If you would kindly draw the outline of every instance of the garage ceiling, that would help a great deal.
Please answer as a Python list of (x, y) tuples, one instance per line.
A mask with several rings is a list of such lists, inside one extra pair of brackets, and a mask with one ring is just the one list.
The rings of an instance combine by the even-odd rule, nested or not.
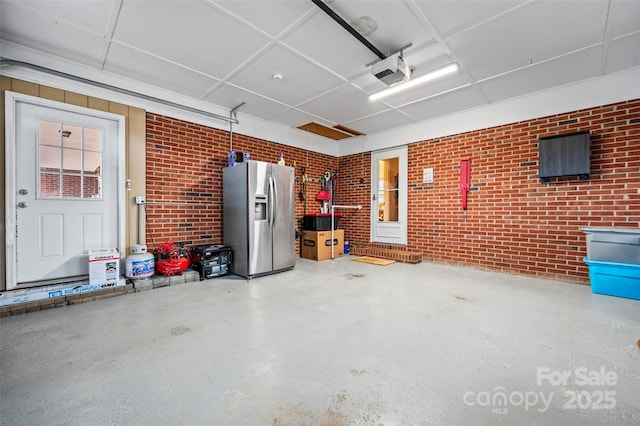
[(367, 66), (378, 57), (309, 0), (152, 1), (114, 0), (57, 1), (1, 0), (1, 40), (33, 49), (229, 109), (246, 101), (240, 112), (297, 129), (313, 122), (330, 127), (339, 126), (369, 134), (599, 76), (640, 66), (640, 1), (612, 0), (570, 1), (419, 1), (415, 0), (359, 1), (336, 0), (326, 3), (347, 23), (365, 15), (377, 22), (377, 29), (365, 38), (385, 54), (412, 43), (404, 53), (405, 63), (415, 67), (413, 78), (452, 62), (459, 64), (460, 72), (379, 101), (370, 101), (367, 96), (388, 87), (373, 76)]

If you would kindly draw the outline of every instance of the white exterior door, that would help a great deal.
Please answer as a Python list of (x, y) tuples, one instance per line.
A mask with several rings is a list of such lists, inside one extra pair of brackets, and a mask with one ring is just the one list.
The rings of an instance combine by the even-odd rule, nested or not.
[(372, 214), (371, 237), (372, 242), (386, 243), (403, 245), (407, 245), (407, 146), (399, 148), (372, 153), (372, 201), (371, 210)]
[(7, 218), (15, 217), (13, 247), (8, 247), (8, 258), (13, 257), (15, 264), (14, 272), (15, 280), (7, 283), (7, 289), (74, 280), (88, 275), (88, 251), (92, 249), (120, 247), (120, 238), (118, 190), (119, 176), (119, 121), (65, 110), (68, 106), (59, 103), (61, 109), (17, 100), (15, 104), (15, 136), (10, 159), (12, 172), (8, 174), (7, 188), (13, 190), (13, 206), (7, 206)]

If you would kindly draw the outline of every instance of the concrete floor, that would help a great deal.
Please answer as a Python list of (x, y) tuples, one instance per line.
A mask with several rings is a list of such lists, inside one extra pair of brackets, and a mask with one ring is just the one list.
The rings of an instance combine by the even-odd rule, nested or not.
[(544, 424), (549, 425), (640, 424), (640, 301), (595, 295), (584, 286), (433, 264), (376, 266), (354, 262), (348, 256), (334, 261), (316, 262), (300, 258), (292, 271), (247, 282), (235, 277), (226, 277), (1, 319), (1, 423), (11, 425), (396, 425)]

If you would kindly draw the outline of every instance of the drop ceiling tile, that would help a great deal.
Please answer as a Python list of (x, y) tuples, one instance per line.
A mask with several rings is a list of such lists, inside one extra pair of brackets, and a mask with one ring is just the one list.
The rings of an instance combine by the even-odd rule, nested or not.
[(307, 2), (284, 0), (271, 0), (267, 1), (259, 0), (224, 0), (215, 2), (229, 12), (256, 27), (273, 37), (277, 36), (316, 7), (311, 2)]
[[(366, 38), (385, 53), (413, 42), (413, 46), (403, 52), (406, 63), (417, 67), (414, 78), (426, 71), (458, 59), (462, 71), (373, 104), (363, 95), (387, 88), (364, 66), (376, 57), (309, 0), (124, 0), (0, 0), (0, 37), (8, 55), (41, 61), (43, 66), (62, 66), (55, 56), (101, 69), (105, 58), (107, 71), (148, 85), (177, 92), (230, 109), (243, 101), (248, 102), (239, 113), (284, 122), (292, 128), (311, 121), (332, 126), (339, 123), (367, 133), (390, 126), (401, 126), (422, 117), (448, 113), (457, 102), (462, 109), (482, 101), (480, 87), (492, 101), (519, 96), (582, 79), (640, 66), (640, 2), (636, 0), (560, 0), (556, 1), (488, 0), (425, 1), (421, 0), (326, 0), (327, 4), (348, 21), (366, 14), (376, 20), (379, 28)], [(280, 83), (270, 78), (275, 71), (284, 74)], [(590, 49), (602, 46), (601, 55)]]
[(405, 51), (403, 57), (404, 61), (408, 66), (412, 66), (416, 68), (416, 75), (423, 73), (427, 70), (452, 62), (444, 44), (438, 43), (439, 44), (434, 44), (418, 46), (413, 46)]
[(315, 122), (310, 122), (297, 127), (300, 129), (326, 138), (334, 140), (340, 140), (350, 138), (355, 135), (344, 132), (333, 127), (325, 126), (319, 124)]
[(486, 100), (478, 90), (474, 87), (469, 86), (438, 96), (411, 104), (400, 108), (401, 111), (407, 114), (417, 121), (421, 121), (467, 109), (486, 104)]
[(383, 83), (374, 76), (368, 71), (354, 78), (350, 81), (352, 85), (370, 94), (384, 89), (388, 87), (387, 85)]
[(346, 79), (367, 69), (366, 64), (376, 60), (377, 56), (323, 12), (319, 12), (303, 25), (294, 30), (283, 39), (284, 43), (314, 61), (321, 64)]
[(406, 125), (415, 123), (415, 121), (408, 117), (394, 110), (390, 110), (368, 117), (341, 124), (347, 125), (346, 126), (364, 133), (369, 134)]
[(344, 85), (338, 89), (326, 94), (307, 103), (301, 105), (297, 108), (324, 118), (329, 121), (337, 123), (342, 123), (366, 116), (384, 111), (387, 107), (377, 102), (370, 102), (367, 94), (357, 89), (350, 85)]
[(610, 43), (608, 49), (605, 69), (605, 73), (610, 73), (629, 68), (640, 66), (640, 32), (621, 38), (616, 39)]
[(277, 103), (263, 97), (228, 84), (224, 84), (217, 88), (203, 99), (230, 110), (245, 101), (245, 103), (238, 111), (239, 115), (247, 114), (264, 119), (269, 119), (273, 116), (287, 109), (288, 106)]
[(463, 86), (470, 84), (470, 80), (468, 76), (464, 74), (458, 73), (441, 77), (437, 79), (396, 94), (390, 96), (377, 101), (386, 103), (394, 107), (398, 107), (407, 104), (445, 92)]
[(614, 38), (640, 30), (640, 1), (612, 1), (610, 5), (609, 16), (611, 31), (611, 38)]
[(469, 27), (495, 16), (524, 3), (524, 1), (501, 0), (499, 1), (418, 1), (416, 4), (426, 18), (434, 27), (442, 38), (446, 38)]
[(296, 128), (301, 125), (311, 122), (315, 122), (326, 126), (331, 127), (335, 124), (324, 120), (320, 118), (296, 109), (289, 109), (277, 115), (272, 117), (270, 120), (287, 126)]
[(212, 78), (144, 53), (112, 42), (105, 66), (105, 70), (139, 81), (191, 97), (198, 98), (204, 94), (207, 90), (215, 85), (218, 81)]
[[(2, 2), (0, 18), (0, 38), (31, 48), (44, 51), (53, 55), (96, 67), (101, 65), (100, 55), (104, 44), (104, 39), (101, 35), (83, 30), (77, 27), (58, 20), (54, 17), (34, 10), (12, 2)], [(32, 30), (37, 27), (37, 31)]]
[(418, 19), (403, 1), (396, 0), (380, 1), (368, 1), (336, 0), (328, 4), (332, 9), (348, 23), (362, 16), (368, 16), (377, 22), (379, 27), (365, 38), (385, 54), (398, 49), (410, 43), (417, 46), (433, 41), (432, 37), (427, 33)]
[(476, 81), (516, 69), (602, 42), (608, 1), (557, 1), (533, 2), (501, 17), (487, 25), (481, 25), (469, 31), (453, 37), (447, 42), (462, 65)]
[(229, 17), (206, 2), (194, 1), (133, 1), (123, 3), (114, 39), (122, 43), (184, 65), (217, 78), (222, 79), (243, 62), (247, 60), (267, 43), (267, 39)]
[(491, 102), (502, 100), (529, 93), (533, 93), (545, 89), (562, 85), (596, 76), (600, 73), (602, 53), (602, 46), (597, 46), (592, 48), (543, 63), (489, 80), (479, 83), (478, 86)]
[[(109, 20), (114, 8), (119, 7), (119, 1), (110, 0), (94, 1), (62, 1), (40, 0), (29, 0), (18, 2), (23, 6), (30, 9), (36, 13), (42, 14), (46, 14), (60, 22), (69, 23), (78, 26), (86, 31), (103, 35), (107, 33), (109, 25)], [(5, 12), (4, 8), (11, 3), (18, 3), (11, 0), (2, 0), (3, 15)]]
[[(280, 46), (274, 46), (230, 79), (229, 81), (235, 85), (262, 94), (267, 97), (280, 102), (291, 105), (296, 105), (310, 98), (325, 92), (342, 84), (341, 80), (325, 70)], [(282, 75), (282, 80), (274, 80), (272, 77), (275, 72)]]

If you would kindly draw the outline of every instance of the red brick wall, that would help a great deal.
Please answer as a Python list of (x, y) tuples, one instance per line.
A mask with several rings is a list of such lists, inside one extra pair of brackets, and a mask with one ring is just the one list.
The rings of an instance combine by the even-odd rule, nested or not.
[[(188, 246), (203, 244), (222, 244), (222, 168), (227, 165), (227, 154), (230, 148), (230, 136), (228, 132), (152, 113), (147, 113), (146, 133), (146, 202), (147, 226), (146, 237), (149, 250), (168, 240), (184, 243)], [(288, 166), (296, 163), (296, 176), (300, 177), (300, 168), (305, 166), (309, 177), (319, 178), (327, 168), (337, 169), (337, 158), (235, 133), (233, 137), (233, 149), (250, 153), (252, 160), (277, 162), (281, 152)], [(315, 199), (315, 195), (320, 189), (319, 183), (308, 182), (308, 211), (316, 211), (320, 205)], [(303, 214), (303, 203), (298, 195), (296, 201), (296, 214), (299, 219)], [(296, 179), (296, 194), (301, 190), (301, 181)]]
[[(588, 282), (588, 269), (582, 260), (586, 255), (585, 237), (580, 228), (586, 226), (615, 226), (638, 227), (640, 220), (640, 99), (440, 138), (409, 144), (408, 249), (422, 252), (425, 260), (584, 283)], [(556, 179), (546, 185), (540, 183), (538, 177), (538, 137), (591, 130), (591, 178), (587, 181), (579, 181), (575, 178)], [(370, 192), (370, 155), (357, 154), (340, 158), (341, 172), (347, 182), (348, 190), (343, 192), (339, 202), (369, 206)], [(353, 243), (362, 244), (369, 242), (369, 213), (362, 211), (362, 220), (344, 219), (346, 239)], [(459, 159), (466, 156), (471, 156), (471, 189), (466, 216), (462, 210), (459, 186)], [(435, 183), (422, 185), (422, 169), (434, 167)], [(359, 188), (358, 180), (362, 176), (365, 181)]]
[[(409, 144), (409, 200), (408, 249), (422, 252), (425, 260), (584, 283), (588, 282), (588, 271), (582, 260), (586, 253), (584, 234), (579, 229), (584, 226), (616, 226), (639, 227), (640, 216), (640, 99)], [(147, 238), (150, 248), (167, 240), (184, 241), (187, 245), (222, 243), (221, 206), (190, 206), (182, 203), (220, 204), (222, 200), (222, 172), (229, 147), (228, 132), (149, 113), (147, 117), (147, 201), (166, 204), (147, 206), (148, 227)], [(306, 166), (309, 177), (318, 179), (326, 169), (340, 169), (336, 203), (363, 206), (363, 210), (345, 210), (339, 226), (345, 230), (345, 239), (353, 244), (368, 244), (370, 238), (371, 154), (363, 153), (337, 158), (234, 133), (234, 149), (251, 153), (252, 159), (276, 162), (281, 151), (288, 164), (296, 162), (296, 176), (300, 176), (300, 166)], [(538, 137), (591, 130), (591, 178), (588, 182), (564, 177), (543, 186), (538, 179)], [(471, 156), (471, 189), (466, 216), (460, 209), (459, 159)], [(308, 211), (317, 211), (320, 204), (313, 199), (320, 187), (317, 182), (308, 182)], [(422, 185), (422, 168), (434, 167), (435, 183)], [(303, 205), (299, 197), (296, 203), (297, 216), (302, 217)], [(296, 191), (300, 191), (300, 180), (296, 180)]]
[(339, 167), (340, 167), (337, 199), (340, 204), (347, 205), (361, 205), (362, 209), (358, 210), (348, 209), (340, 210), (343, 216), (339, 223), (340, 227), (345, 230), (344, 239), (352, 245), (366, 245), (370, 240), (371, 204), (371, 153), (368, 152), (344, 156), (339, 159)]

